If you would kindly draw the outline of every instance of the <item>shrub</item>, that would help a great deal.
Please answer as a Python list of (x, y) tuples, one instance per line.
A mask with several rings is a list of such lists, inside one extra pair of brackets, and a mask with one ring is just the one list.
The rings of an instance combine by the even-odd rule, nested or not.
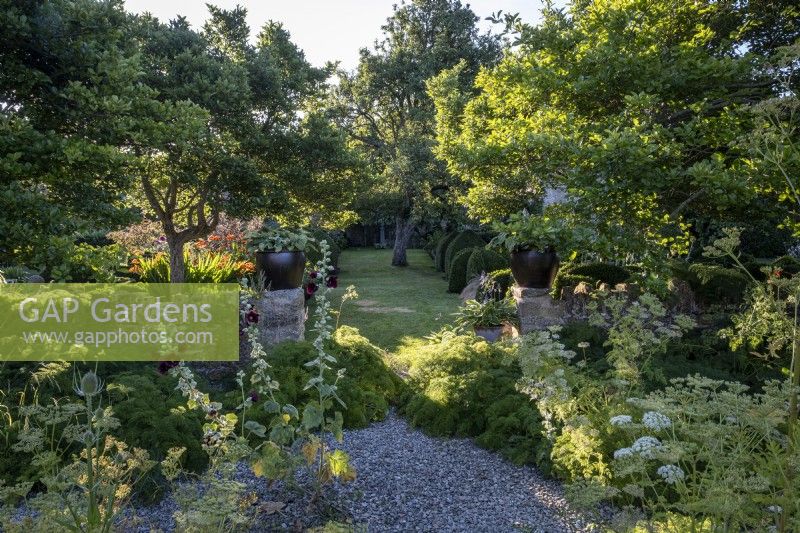
[(476, 299), (480, 301), (484, 301), (489, 298), (498, 299), (503, 299), (507, 294), (514, 282), (513, 276), (510, 269), (506, 269), (496, 270), (489, 273), (481, 284), (477, 292)]
[(483, 248), (476, 248), (469, 258), (466, 271), (466, 278), (467, 282), (484, 273), (488, 273), (508, 267), (509, 263), (508, 259), (504, 256), (494, 251)]
[[(338, 266), (338, 263), (342, 250), (333, 235), (326, 231), (318, 228), (311, 231), (311, 235), (315, 242), (327, 241), (330, 251), (330, 261), (333, 266)], [(317, 246), (311, 245), (306, 249), (305, 253), (308, 265), (314, 265), (323, 258)]]
[(736, 304), (742, 301), (751, 280), (742, 271), (709, 263), (694, 263), (689, 268), (689, 275), (686, 280), (689, 284), (700, 302), (707, 305), (720, 303), (727, 304)]
[(433, 260), (435, 257), (435, 251), (437, 246), (439, 242), (445, 235), (443, 231), (439, 229), (435, 229), (426, 239), (423, 248), (430, 256)]
[(53, 237), (48, 239), (45, 245), (36, 249), (31, 260), (33, 265), (42, 272), (45, 277), (57, 282), (87, 282), (110, 283), (116, 281), (116, 274), (124, 265), (126, 256), (118, 245), (99, 247), (92, 246), (84, 243), (75, 245), (70, 237)]
[[(200, 252), (193, 255), (186, 251), (184, 257), (186, 268), (186, 283), (231, 283), (236, 282), (247, 273), (251, 273), (254, 268), (252, 263), (234, 259), (230, 254), (213, 252)], [(138, 276), (140, 281), (148, 283), (169, 283), (170, 277), (169, 257), (165, 254), (159, 253), (152, 257), (141, 257), (133, 260), (130, 272)]]
[[(160, 376), (153, 370), (147, 372), (124, 372), (109, 380), (107, 389), (116, 417), (122, 422), (113, 434), (124, 442), (147, 450), (151, 458), (160, 461), (166, 458), (168, 450), (173, 447), (185, 447), (183, 465), (186, 470), (196, 473), (202, 472), (208, 464), (208, 456), (201, 446), (201, 438), (203, 434), (203, 420), (199, 411), (190, 411), (185, 408), (185, 402), (180, 393), (175, 390), (176, 380), (168, 376)], [(158, 467), (143, 480), (141, 494), (151, 500), (159, 499), (166, 485)]]
[(455, 293), (460, 293), (467, 284), (467, 277), (466, 272), (469, 259), (473, 253), (478, 248), (468, 248), (459, 251), (454, 257), (451, 263), (450, 268), (448, 282), (448, 292)]
[(485, 246), (485, 243), (481, 237), (472, 231), (468, 230), (460, 233), (449, 243), (445, 252), (444, 262), (445, 272), (448, 277), (450, 273), (450, 268), (453, 259), (458, 252), (465, 249), (481, 246)]
[(508, 349), (498, 344), (490, 344), (473, 336), (455, 336), (444, 342), (402, 347), (397, 354), (398, 363), (407, 370), (410, 380), (402, 410), (412, 424), (435, 436), (456, 436), (475, 437), (478, 445), (497, 451), (510, 460), (518, 464), (533, 461), (541, 439), (540, 419), (534, 406), (516, 391), (515, 384), (521, 376), (518, 366), (507, 363)]
[[(329, 351), (337, 360), (330, 372), (332, 378), (339, 368), (347, 368), (344, 377), (339, 380), (337, 393), (347, 407), (342, 412), (345, 428), (365, 427), (372, 422), (382, 420), (386, 415), (390, 403), (396, 400), (403, 386), (402, 380), (390, 369), (381, 350), (373, 345), (354, 328), (343, 326), (336, 330)], [(282, 404), (303, 405), (318, 396), (316, 390), (303, 390), (314, 371), (304, 364), (316, 357), (316, 351), (311, 342), (284, 342), (272, 348), (269, 355), (270, 374), (281, 386), (275, 393), (277, 401)], [(226, 405), (233, 408), (242, 401), (238, 391), (226, 395)], [(262, 423), (269, 419), (269, 414), (253, 412), (250, 417), (264, 416)]]
[(445, 256), (446, 250), (451, 241), (458, 236), (458, 232), (451, 232), (442, 237), (437, 244), (435, 249), (434, 260), (436, 270), (444, 272), (445, 268)]

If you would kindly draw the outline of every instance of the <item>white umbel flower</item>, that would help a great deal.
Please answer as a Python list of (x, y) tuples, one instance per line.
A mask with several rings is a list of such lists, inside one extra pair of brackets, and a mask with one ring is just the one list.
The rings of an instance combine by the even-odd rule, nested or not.
[(665, 415), (661, 413), (653, 411), (648, 411), (643, 415), (642, 422), (648, 428), (654, 431), (659, 431), (671, 427), (672, 423), (670, 419)]
[(614, 453), (614, 459), (622, 459), (622, 458), (631, 456), (634, 454), (634, 450), (631, 448), (623, 448), (616, 450)]
[(643, 436), (638, 439), (632, 444), (631, 449), (643, 457), (649, 459), (654, 458), (654, 452), (662, 449), (662, 444), (657, 438), (650, 436)]
[(662, 466), (658, 468), (657, 473), (663, 478), (666, 483), (670, 484), (674, 484), (681, 481), (685, 478), (685, 473), (679, 466), (671, 464), (667, 464)]
[(622, 426), (630, 424), (632, 421), (632, 417), (628, 415), (617, 415), (610, 418), (610, 424), (613, 426)]

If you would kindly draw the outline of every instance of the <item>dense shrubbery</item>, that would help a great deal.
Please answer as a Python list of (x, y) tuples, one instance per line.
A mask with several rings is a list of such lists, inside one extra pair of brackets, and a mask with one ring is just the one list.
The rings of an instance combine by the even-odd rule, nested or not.
[(458, 232), (454, 231), (443, 236), (436, 245), (434, 256), (434, 265), (437, 270), (443, 272), (445, 271), (445, 255), (448, 247), (452, 240), (456, 238), (459, 234)]
[[(328, 372), (333, 378), (339, 368), (346, 368), (348, 372), (338, 381), (338, 394), (347, 407), (342, 412), (345, 427), (365, 427), (370, 423), (384, 418), (391, 402), (396, 401), (403, 386), (402, 380), (390, 369), (385, 360), (383, 352), (358, 333), (354, 328), (342, 326), (336, 332), (329, 346), (330, 353), (336, 357), (338, 363)], [(312, 371), (303, 365), (312, 358), (316, 348), (309, 342), (284, 342), (269, 350), (269, 358), (273, 378), (280, 383), (280, 388), (274, 392), (276, 400), (282, 404), (303, 405), (311, 399), (314, 391), (304, 390), (305, 385), (312, 376)], [(227, 394), (226, 406), (233, 408), (241, 400), (239, 390)], [(253, 414), (252, 417), (263, 422), (266, 415)]]
[(466, 280), (468, 281), (482, 274), (488, 274), (494, 271), (508, 267), (508, 258), (492, 250), (484, 248), (478, 247), (474, 251), (470, 256), (467, 264), (466, 275)]
[(460, 233), (448, 244), (445, 252), (444, 263), (444, 271), (449, 278), (450, 273), (450, 269), (453, 260), (457, 253), (465, 249), (482, 246), (486, 244), (478, 234), (471, 230), (467, 230)]
[(481, 446), (498, 451), (516, 463), (532, 462), (542, 439), (539, 416), (534, 406), (516, 391), (515, 385), (521, 376), (519, 368), (510, 358), (511, 350), (498, 344), (490, 344), (474, 336), (455, 336), (438, 343), (409, 346), (401, 349), (397, 355), (397, 361), (408, 373), (409, 390), (406, 394), (402, 410), (412, 424), (420, 427), (430, 434), (440, 436), (473, 436)]
[(473, 253), (480, 248), (465, 248), (456, 253), (451, 262), (448, 277), (448, 292), (455, 293), (460, 293), (467, 284), (468, 280), (466, 273), (469, 260)]

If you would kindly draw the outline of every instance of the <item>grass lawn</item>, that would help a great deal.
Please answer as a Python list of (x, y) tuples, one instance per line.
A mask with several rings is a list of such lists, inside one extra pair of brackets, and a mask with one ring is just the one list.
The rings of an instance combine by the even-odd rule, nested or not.
[(447, 285), (442, 273), (436, 271), (429, 256), (422, 250), (408, 250), (409, 267), (390, 267), (392, 250), (356, 249), (346, 249), (340, 257), (339, 287), (333, 291), (333, 307), (338, 309), (341, 297), (348, 285), (355, 285), (360, 298), (345, 303), (340, 323), (358, 328), (362, 334), (378, 346), (393, 352), (398, 346), (427, 335), (453, 320), (452, 314), (460, 304), (459, 295), (447, 293)]

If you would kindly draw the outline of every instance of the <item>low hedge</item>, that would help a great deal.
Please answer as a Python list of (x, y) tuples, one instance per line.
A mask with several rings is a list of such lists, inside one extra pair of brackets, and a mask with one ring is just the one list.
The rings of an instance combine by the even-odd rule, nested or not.
[(434, 256), (434, 265), (436, 269), (441, 272), (444, 272), (445, 268), (445, 253), (450, 242), (458, 236), (458, 232), (450, 232), (442, 237), (436, 245)]
[(481, 246), (485, 246), (485, 241), (476, 233), (470, 230), (460, 232), (448, 245), (445, 253), (444, 264), (444, 271), (448, 277), (450, 273), (450, 267), (454, 257), (460, 251), (469, 248)]
[(470, 278), (467, 277), (467, 273), (468, 263), (471, 257), (479, 248), (468, 248), (458, 251), (451, 262), (448, 280), (448, 292), (455, 293), (460, 293), (466, 286)]
[(484, 273), (489, 273), (493, 271), (509, 267), (509, 262), (507, 257), (496, 252), (485, 248), (476, 248), (468, 260), (466, 271), (466, 278), (467, 282)]

